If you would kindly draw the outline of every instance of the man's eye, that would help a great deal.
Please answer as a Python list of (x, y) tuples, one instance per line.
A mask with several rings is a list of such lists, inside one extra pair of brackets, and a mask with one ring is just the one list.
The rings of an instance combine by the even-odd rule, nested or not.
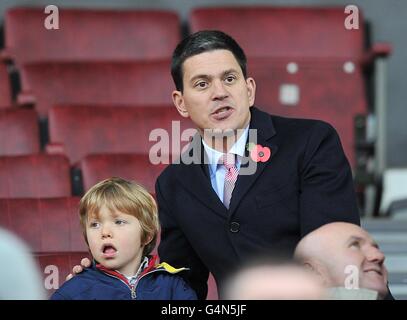
[(348, 246), (354, 248), (359, 248), (360, 246), (359, 242), (355, 241), (356, 242), (353, 242)]
[(226, 77), (225, 81), (228, 83), (232, 83), (237, 79), (233, 76), (229, 76), (227, 77)]
[(205, 88), (207, 85), (207, 83), (203, 81), (199, 82), (194, 86), (200, 88)]

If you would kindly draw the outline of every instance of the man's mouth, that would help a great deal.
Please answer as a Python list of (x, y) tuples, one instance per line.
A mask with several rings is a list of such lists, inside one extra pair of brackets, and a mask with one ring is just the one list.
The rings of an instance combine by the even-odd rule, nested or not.
[(211, 115), (214, 119), (219, 121), (228, 118), (233, 112), (233, 108), (232, 108), (228, 106), (223, 106), (225, 107), (220, 107), (215, 110), (215, 111), (211, 113)]
[(363, 271), (366, 273), (369, 272), (369, 273), (371, 272), (379, 275), (382, 276), (382, 273), (380, 269), (372, 268), (371, 269), (367, 269)]
[(102, 247), (102, 249), (103, 257), (107, 258), (111, 258), (115, 256), (117, 252), (117, 249), (111, 244), (104, 244)]

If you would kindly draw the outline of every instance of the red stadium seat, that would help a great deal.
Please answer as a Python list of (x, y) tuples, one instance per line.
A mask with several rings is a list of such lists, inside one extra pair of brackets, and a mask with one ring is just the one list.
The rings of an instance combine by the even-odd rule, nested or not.
[(192, 32), (203, 30), (214, 29), (223, 31), (232, 36), (244, 50), (249, 59), (253, 57), (294, 58), (313, 58), (317, 57), (324, 58), (339, 58), (343, 59), (360, 58), (364, 53), (364, 28), (362, 16), (359, 17), (359, 29), (347, 30), (344, 25), (346, 15), (343, 7), (292, 7), (249, 6), (245, 7), (232, 7), (198, 8), (192, 11), (189, 19)]
[(22, 109), (10, 109), (0, 110), (0, 156), (23, 155), (38, 153), (40, 150), (38, 121), (36, 112), (34, 110)]
[(154, 62), (96, 63), (40, 63), (23, 66), (21, 71), (22, 91), (18, 98), (20, 103), (34, 103), (37, 110), (42, 118), (47, 117), (47, 113), (52, 106), (61, 105), (126, 106), (161, 106), (165, 105), (172, 106), (171, 94), (174, 88), (169, 70), (171, 61), (163, 60)]
[[(161, 149), (162, 156), (181, 153), (176, 148), (172, 148), (171, 137), (180, 142), (180, 135), (188, 128), (193, 128), (191, 122), (181, 117), (175, 108), (161, 107), (152, 108), (146, 107), (133, 108), (125, 107), (73, 107), (67, 106), (65, 107), (55, 107), (51, 109), (49, 119), (49, 131), (51, 146), (60, 146), (61, 151), (67, 155), (71, 163), (75, 165), (86, 156), (92, 154), (115, 153), (136, 153), (148, 155), (152, 146), (164, 145)], [(157, 138), (149, 140), (152, 129), (161, 138), (168, 139), (168, 143)], [(172, 121), (180, 121), (173, 124)], [(171, 128), (174, 124), (174, 132)]]
[(209, 276), (209, 277), (207, 285), (208, 285), (208, 293), (206, 299), (209, 300), (217, 300), (219, 299), (218, 295), (217, 286), (215, 280), (212, 275), (211, 273)]
[(176, 13), (162, 10), (151, 11), (147, 10), (114, 10), (74, 9), (64, 8), (59, 11), (59, 29), (46, 29), (44, 23), (47, 16), (42, 6), (38, 8), (10, 8), (5, 15), (5, 55), (15, 60), (18, 66), (29, 62), (50, 61), (122, 61), (170, 58), (173, 50), (180, 39), (180, 22)]
[(66, 276), (71, 273), (73, 266), (80, 264), (81, 259), (85, 257), (91, 258), (90, 254), (86, 251), (81, 252), (72, 252), (50, 253), (43, 253), (35, 254), (35, 257), (39, 265), (40, 272), (42, 273), (44, 286), (46, 291), (46, 294), (48, 298), (60, 287), (64, 284)]
[(155, 194), (155, 183), (157, 178), (165, 167), (165, 165), (161, 164), (154, 165), (150, 161), (148, 155), (132, 154), (105, 154), (101, 155), (89, 155), (81, 161), (82, 178), (85, 191), (100, 181), (110, 177), (117, 176), (129, 180), (133, 180), (142, 185), (152, 194)]
[(87, 250), (80, 225), (78, 211), (80, 198), (75, 197), (63, 197), (65, 198), (42, 199), (0, 199), (0, 225), (5, 228), (12, 231), (22, 238), (29, 246), (33, 253), (41, 253), (83, 251)]
[(365, 85), (359, 65), (353, 65), (353, 69), (346, 69), (346, 64), (339, 61), (326, 63), (319, 63), (318, 66), (306, 60), (295, 60), (296, 72), (286, 72), (294, 62), (288, 60), (277, 63), (263, 58), (254, 58), (249, 63), (249, 75), (255, 79), (257, 84), (256, 95), (256, 103), (260, 108), (273, 114), (292, 117), (318, 119), (326, 121), (335, 127), (341, 138), (342, 145), (351, 164), (355, 166), (355, 145), (354, 120), (356, 116), (367, 112), (366, 90)]
[(0, 198), (41, 198), (64, 197), (71, 195), (71, 187), (69, 161), (65, 156), (59, 155), (39, 155), (0, 157)]
[(12, 89), (6, 65), (0, 61), (0, 109), (12, 107)]

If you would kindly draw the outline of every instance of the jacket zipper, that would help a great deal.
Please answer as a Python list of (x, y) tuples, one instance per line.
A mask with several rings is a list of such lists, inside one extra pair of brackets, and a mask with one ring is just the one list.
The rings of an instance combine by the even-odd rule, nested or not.
[(131, 294), (131, 297), (134, 301), (137, 297), (136, 290), (136, 288), (140, 280), (145, 276), (155, 272), (161, 272), (165, 270), (157, 269), (159, 270), (153, 270), (144, 274), (134, 281), (134, 283), (127, 283), (121, 279), (113, 275), (106, 273), (105, 274), (109, 276), (119, 280), (127, 286), (130, 290)]
[(113, 275), (106, 273), (105, 273), (106, 275), (116, 279), (120, 281), (124, 284), (130, 289), (131, 297), (133, 300), (136, 299), (136, 284), (127, 283), (121, 279)]
[(131, 297), (134, 301), (136, 298), (136, 289), (137, 281), (136, 281), (133, 283), (129, 282), (131, 294)]

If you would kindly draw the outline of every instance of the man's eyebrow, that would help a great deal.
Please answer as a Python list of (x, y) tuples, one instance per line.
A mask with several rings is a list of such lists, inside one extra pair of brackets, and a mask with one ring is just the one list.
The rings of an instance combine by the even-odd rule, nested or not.
[(351, 236), (347, 242), (347, 244), (350, 244), (355, 241), (362, 242), (366, 240), (361, 237), (357, 236)]
[(199, 74), (194, 76), (190, 79), (190, 82), (192, 82), (196, 80), (197, 79), (209, 79), (212, 77), (206, 74)]
[[(366, 242), (366, 238), (361, 237), (357, 236), (351, 236), (347, 243), (349, 244), (355, 241), (362, 242)], [(371, 243), (371, 245), (379, 249), (379, 246), (377, 242), (373, 240), (369, 242)]]
[(222, 76), (226, 75), (227, 74), (234, 73), (238, 73), (238, 70), (232, 68), (224, 71), (223, 70)]
[[(212, 77), (212, 76), (205, 74), (200, 74), (193, 76), (190, 80), (191, 83), (197, 79), (211, 79)], [(238, 70), (232, 68), (221, 72), (221, 77), (223, 77), (228, 74), (234, 73), (238, 73)]]

